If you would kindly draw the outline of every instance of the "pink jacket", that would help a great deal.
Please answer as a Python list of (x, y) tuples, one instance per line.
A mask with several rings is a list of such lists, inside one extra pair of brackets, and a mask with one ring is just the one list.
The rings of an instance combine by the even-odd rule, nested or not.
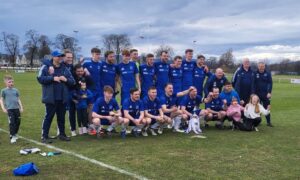
[(232, 117), (235, 121), (240, 121), (241, 119), (241, 111), (245, 110), (243, 109), (245, 108), (240, 105), (238, 103), (236, 106), (230, 105), (226, 112), (228, 117)]

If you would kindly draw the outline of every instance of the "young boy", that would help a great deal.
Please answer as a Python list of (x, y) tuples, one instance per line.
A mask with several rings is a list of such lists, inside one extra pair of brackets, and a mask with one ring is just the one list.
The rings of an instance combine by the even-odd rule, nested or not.
[[(87, 110), (89, 103), (93, 97), (93, 95), (91, 91), (86, 88), (86, 82), (82, 81), (81, 83), (80, 81), (80, 89), (75, 90), (73, 94), (73, 102), (76, 104), (77, 118), (79, 130), (79, 134), (81, 135), (83, 134), (87, 134), (88, 113)], [(73, 133), (73, 130), (72, 132), (72, 136), (76, 136), (76, 133)]]
[(9, 75), (5, 75), (4, 80), (4, 82), (6, 86), (6, 88), (2, 89), (1, 92), (1, 97), (0, 101), (1, 107), (4, 113), (7, 113), (9, 120), (10, 138), (10, 142), (12, 143), (16, 143), (17, 138), (18, 140), (17, 134), (19, 129), (20, 123), (21, 118), (20, 113), (23, 112), (23, 107), (21, 101), (19, 97), (19, 92), (16, 88), (12, 87), (14, 86), (14, 82), (13, 77)]

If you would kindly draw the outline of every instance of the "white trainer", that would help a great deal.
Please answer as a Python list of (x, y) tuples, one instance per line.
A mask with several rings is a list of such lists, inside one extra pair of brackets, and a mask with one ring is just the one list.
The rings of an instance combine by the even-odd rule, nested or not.
[(81, 127), (79, 127), (79, 135), (82, 135), (83, 133), (83, 128)]
[(76, 132), (77, 131), (71, 131), (71, 136), (74, 137), (77, 135)]
[(16, 139), (17, 140), (15, 136), (12, 136), (11, 141), (10, 139), (11, 144), (16, 143)]
[(254, 130), (257, 132), (260, 130), (256, 127), (254, 127)]
[(88, 128), (84, 127), (82, 129), (83, 134), (87, 134), (87, 129)]
[(157, 136), (157, 133), (154, 131), (155, 130), (150, 128), (150, 133), (151, 131), (152, 136)]
[(148, 135), (147, 131), (145, 130), (142, 131), (142, 136), (147, 137)]
[(186, 131), (178, 129), (173, 129), (173, 132), (184, 133)]
[(157, 133), (161, 135), (162, 133), (163, 135), (163, 128), (161, 127), (159, 127)]

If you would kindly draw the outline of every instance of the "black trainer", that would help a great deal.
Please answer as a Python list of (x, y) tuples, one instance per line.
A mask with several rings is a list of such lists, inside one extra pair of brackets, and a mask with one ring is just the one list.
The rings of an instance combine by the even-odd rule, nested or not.
[(215, 124), (215, 127), (220, 130), (223, 130), (224, 128), (225, 127), (221, 124)]
[(267, 126), (272, 127), (274, 127), (271, 123), (267, 123)]
[(47, 144), (51, 144), (52, 142), (52, 140), (48, 138), (44, 137), (42, 137), (41, 142)]
[(67, 135), (59, 135), (59, 139), (62, 141), (71, 141), (71, 138), (66, 136)]

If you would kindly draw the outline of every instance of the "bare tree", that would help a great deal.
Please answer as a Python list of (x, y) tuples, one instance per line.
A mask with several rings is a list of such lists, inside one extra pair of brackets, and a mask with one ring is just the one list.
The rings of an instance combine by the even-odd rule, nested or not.
[(30, 61), (30, 65), (32, 68), (33, 64), (33, 59), (38, 57), (39, 42), (40, 36), (35, 30), (28, 30), (25, 35), (27, 39), (26, 43), (24, 44), (23, 49), (26, 51), (25, 54), (29, 59)]
[(218, 62), (217, 57), (210, 56), (212, 57), (207, 58), (206, 63), (211, 70), (215, 70), (218, 66)]
[(297, 74), (300, 75), (300, 61), (296, 61), (295, 64), (295, 72), (299, 73)]
[(291, 70), (288, 68), (289, 63), (291, 62), (290, 59), (283, 59), (280, 63), (280, 72), (281, 74), (285, 74), (289, 71)]
[(174, 57), (174, 50), (171, 46), (167, 45), (160, 45), (154, 52), (156, 58), (160, 58), (160, 55), (162, 51), (167, 51), (172, 59), (173, 55)]
[(19, 37), (17, 35), (13, 34), (9, 34), (5, 32), (2, 33), (3, 37), (4, 46), (6, 50), (9, 55), (9, 65), (15, 66), (16, 56), (18, 55), (19, 51)]
[(132, 47), (131, 46), (131, 42), (130, 39), (127, 34), (111, 34), (107, 35), (103, 35), (103, 44), (105, 49), (107, 50), (111, 50), (115, 52), (116, 52), (117, 58), (117, 62), (119, 62), (119, 57), (121, 50)]
[(58, 34), (55, 39), (55, 47), (61, 50), (69, 49), (73, 52), (75, 53), (80, 51), (81, 49), (82, 48), (78, 46), (78, 40), (76, 38), (69, 36), (68, 36), (64, 34)]
[(227, 50), (224, 54), (223, 53), (220, 57), (219, 62), (219, 67), (221, 67), (227, 71), (233, 70), (234, 66), (234, 62), (233, 60), (234, 58), (232, 49)]
[(38, 53), (39, 59), (41, 59), (45, 57), (45, 55), (49, 55), (51, 54), (51, 50), (50, 46), (54, 45), (53, 44), (50, 40), (46, 35), (41, 35), (39, 39), (39, 48)]

